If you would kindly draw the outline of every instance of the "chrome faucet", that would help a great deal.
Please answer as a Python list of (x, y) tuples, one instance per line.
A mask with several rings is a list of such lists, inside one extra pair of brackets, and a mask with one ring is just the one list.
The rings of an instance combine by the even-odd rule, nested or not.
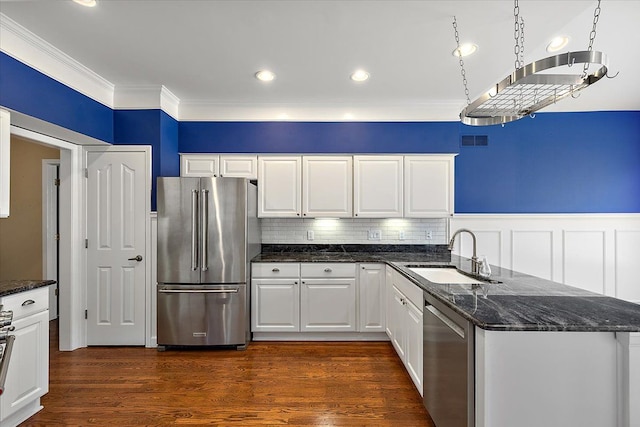
[(456, 231), (452, 236), (449, 243), (448, 248), (449, 251), (453, 250), (454, 241), (457, 235), (463, 232), (466, 232), (470, 234), (472, 238), (473, 250), (472, 259), (471, 257), (472, 273), (475, 274), (479, 274), (480, 268), (480, 264), (477, 257), (476, 246), (476, 237), (472, 231), (463, 228)]

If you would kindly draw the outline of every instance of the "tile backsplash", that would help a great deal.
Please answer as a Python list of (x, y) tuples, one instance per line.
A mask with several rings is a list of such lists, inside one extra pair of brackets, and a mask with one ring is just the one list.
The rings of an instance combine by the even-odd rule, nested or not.
[[(306, 243), (323, 244), (446, 244), (448, 220), (444, 218), (426, 219), (410, 219), (406, 218), (390, 219), (362, 219), (358, 218), (332, 219), (264, 218), (260, 221), (262, 225), (262, 244), (302, 244)], [(379, 239), (369, 239), (370, 234), (375, 235), (379, 231)], [(308, 237), (312, 234), (312, 240)]]

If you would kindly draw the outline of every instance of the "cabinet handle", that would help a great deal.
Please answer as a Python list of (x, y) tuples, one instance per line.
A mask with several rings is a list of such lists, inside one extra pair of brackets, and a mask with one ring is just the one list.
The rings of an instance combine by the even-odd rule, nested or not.
[(358, 216), (357, 212), (355, 215), (356, 216)]
[(279, 268), (274, 268), (273, 267), (272, 272), (276, 272), (276, 273), (280, 271)]
[(329, 273), (333, 271), (332, 270), (331, 268), (325, 268), (324, 271), (325, 272)]
[(35, 301), (31, 299), (25, 301), (21, 304), (23, 307), (28, 306), (36, 303), (35, 302)]
[(295, 214), (298, 216), (300, 216), (300, 213)]
[(300, 282), (303, 284), (305, 284), (305, 281)]
[[(294, 284), (298, 284), (298, 282), (296, 281), (294, 281)], [(304, 283), (304, 282), (303, 281), (303, 283)]]

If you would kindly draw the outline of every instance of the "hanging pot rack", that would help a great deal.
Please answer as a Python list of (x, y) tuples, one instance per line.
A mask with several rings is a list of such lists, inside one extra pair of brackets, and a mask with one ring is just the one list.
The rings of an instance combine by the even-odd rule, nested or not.
[[(467, 104), (460, 114), (461, 121), (466, 124), (477, 126), (502, 124), (517, 120), (527, 116), (532, 116), (535, 112), (568, 96), (576, 97), (577, 93), (606, 76), (608, 71), (608, 58), (604, 53), (592, 50), (596, 34), (596, 27), (601, 9), (599, 0), (595, 9), (592, 29), (589, 36), (589, 45), (587, 50), (558, 54), (521, 66), (524, 61), (524, 20), (520, 18), (518, 0), (514, 0), (514, 7), (515, 71), (496, 84), (488, 91), (471, 102), (468, 95), (467, 79), (462, 56), (459, 54), (459, 60)], [(554, 74), (550, 71), (564, 66), (566, 71), (577, 64), (583, 64), (579, 74), (562, 73)], [(456, 20), (454, 16), (453, 23), (456, 41), (459, 51), (460, 45)], [(588, 71), (591, 66), (596, 66), (597, 70), (588, 75)]]

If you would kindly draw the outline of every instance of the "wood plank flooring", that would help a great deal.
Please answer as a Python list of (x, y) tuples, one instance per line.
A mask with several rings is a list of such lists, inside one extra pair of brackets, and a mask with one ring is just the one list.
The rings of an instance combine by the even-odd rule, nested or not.
[(420, 397), (389, 342), (357, 343), (278, 343), (251, 342), (246, 351), (226, 350), (168, 350), (164, 352), (137, 347), (92, 347), (69, 352), (58, 352), (57, 326), (54, 320), (51, 324), (50, 391), (42, 398), (43, 410), (26, 421), (22, 426), (152, 426), (175, 425), (286, 426), (393, 426), (434, 427)]

